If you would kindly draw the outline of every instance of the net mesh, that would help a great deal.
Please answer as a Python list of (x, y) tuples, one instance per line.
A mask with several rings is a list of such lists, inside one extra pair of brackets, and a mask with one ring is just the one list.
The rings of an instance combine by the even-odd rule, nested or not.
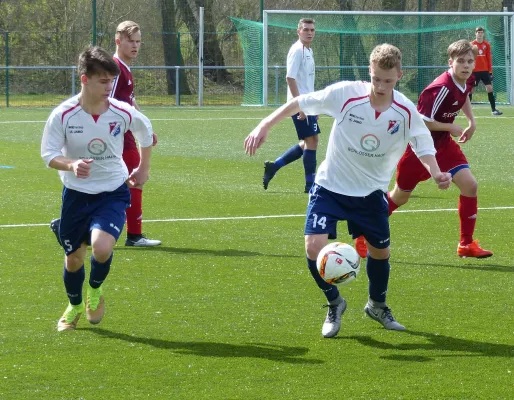
[[(300, 18), (313, 18), (316, 22), (316, 35), (312, 44), (316, 66), (316, 90), (340, 80), (368, 80), (368, 56), (377, 44), (388, 42), (402, 49), (404, 75), (397, 88), (415, 102), (424, 87), (448, 68), (447, 48), (450, 43), (460, 39), (475, 40), (475, 27), (482, 26), (486, 32), (485, 39), (491, 44), (493, 60), (494, 88), (497, 103), (508, 103), (510, 92), (510, 24), (504, 15), (485, 16), (469, 15), (434, 15), (336, 14), (319, 14), (307, 12), (301, 15), (284, 13), (268, 13), (267, 79), (268, 105), (279, 105), (286, 101), (286, 59), (289, 48), (298, 38), (296, 31)], [(263, 104), (263, 79), (262, 75), (263, 59), (263, 23), (233, 18), (243, 48), (245, 67), (245, 81), (244, 104)], [(473, 102), (487, 102), (487, 96), (483, 85), (479, 85), (473, 96)]]

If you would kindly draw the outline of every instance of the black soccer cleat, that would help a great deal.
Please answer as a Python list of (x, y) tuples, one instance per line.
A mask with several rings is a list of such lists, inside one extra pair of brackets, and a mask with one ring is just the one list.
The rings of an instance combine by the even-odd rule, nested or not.
[(265, 190), (267, 190), (269, 183), (276, 173), (277, 172), (277, 168), (276, 168), (274, 163), (270, 161), (265, 161), (264, 165), (263, 186)]

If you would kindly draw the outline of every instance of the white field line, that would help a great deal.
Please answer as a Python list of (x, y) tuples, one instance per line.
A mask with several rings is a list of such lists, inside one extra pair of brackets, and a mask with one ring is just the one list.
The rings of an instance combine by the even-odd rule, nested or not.
[[(273, 215), (251, 216), (229, 217), (218, 217), (196, 218), (180, 218), (164, 219), (144, 220), (145, 223), (170, 222), (193, 222), (216, 221), (223, 221), (227, 220), (234, 221), (239, 220), (262, 219), (285, 218), (292, 218), (305, 217), (305, 214), (286, 214), (282, 215)], [(448, 209), (436, 209), (414, 210), (396, 210), (395, 213), (420, 213), (443, 212), (454, 212), (459, 210), (450, 208)], [(33, 227), (38, 227), (40, 226), (49, 227), (49, 221), (48, 223), (24, 224), (0, 225), (0, 228), (10, 228)], [(514, 209), (514, 206), (506, 206), (502, 207), (487, 207), (479, 208), (480, 211), (495, 210), (510, 210)]]
[[(222, 117), (218, 118), (213, 118), (151, 118), (151, 121), (213, 121), (220, 120), (218, 121), (227, 120), (261, 120), (261, 117), (250, 117), (246, 118), (238, 117)], [(22, 120), (20, 121), (0, 121), (0, 124), (19, 124), (42, 123), (46, 123), (46, 120)], [(475, 119), (513, 119), (514, 117), (504, 116), (475, 116)]]

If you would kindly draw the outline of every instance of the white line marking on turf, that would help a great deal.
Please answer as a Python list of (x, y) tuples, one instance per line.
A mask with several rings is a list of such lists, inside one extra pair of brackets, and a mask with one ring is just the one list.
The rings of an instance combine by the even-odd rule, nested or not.
[[(188, 222), (195, 221), (199, 222), (206, 221), (240, 220), (259, 219), (288, 218), (305, 217), (305, 214), (285, 214), (283, 215), (273, 215), (251, 216), (229, 217), (217, 217), (195, 218), (180, 218), (164, 219), (144, 220), (145, 223), (164, 222)], [(412, 210), (396, 210), (395, 213), (419, 213), (442, 212), (451, 212), (458, 211), (457, 209), (450, 208), (446, 209), (434, 209)], [(40, 223), (36, 224), (22, 224), (0, 225), (0, 228), (36, 227), (43, 226), (49, 227), (49, 223)], [(479, 208), (478, 211), (495, 210), (509, 210), (514, 209), (514, 206), (506, 206), (502, 207), (487, 207)]]
[[(233, 120), (262, 120), (262, 117), (248, 117), (244, 118), (240, 117), (222, 117), (218, 118), (213, 118), (149, 118), (153, 121), (200, 121)], [(46, 123), (46, 120), (23, 120), (21, 121), (0, 121), (0, 124), (4, 124), (41, 123)], [(505, 116), (501, 117), (497, 116), (475, 116), (475, 119), (513, 119), (514, 117)]]

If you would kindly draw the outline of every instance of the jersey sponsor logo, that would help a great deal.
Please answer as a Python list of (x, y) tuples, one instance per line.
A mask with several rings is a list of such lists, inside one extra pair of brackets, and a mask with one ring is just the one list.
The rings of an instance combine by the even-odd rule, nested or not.
[(105, 142), (101, 139), (99, 138), (95, 138), (90, 141), (87, 146), (89, 152), (93, 155), (98, 156), (103, 154), (107, 150), (107, 146)]
[(388, 126), (387, 132), (392, 135), (393, 134), (398, 132), (399, 130), (400, 125), (400, 121), (390, 120)]
[(378, 149), (380, 145), (380, 141), (377, 136), (376, 136), (372, 134), (365, 134), (361, 139), (360, 144), (362, 148), (363, 149), (368, 152), (373, 152), (377, 150)]
[(350, 113), (349, 121), (354, 123), (361, 124), (364, 119), (364, 118), (354, 114)]
[(444, 113), (442, 114), (442, 118), (452, 118), (456, 117), (459, 113), (459, 111), (455, 111), (457, 112), (448, 113)]
[(83, 126), (78, 126), (71, 125), (67, 126), (67, 133), (70, 134), (78, 134), (83, 133)]
[(121, 123), (117, 122), (109, 122), (110, 134), (111, 136), (116, 137), (121, 131)]

